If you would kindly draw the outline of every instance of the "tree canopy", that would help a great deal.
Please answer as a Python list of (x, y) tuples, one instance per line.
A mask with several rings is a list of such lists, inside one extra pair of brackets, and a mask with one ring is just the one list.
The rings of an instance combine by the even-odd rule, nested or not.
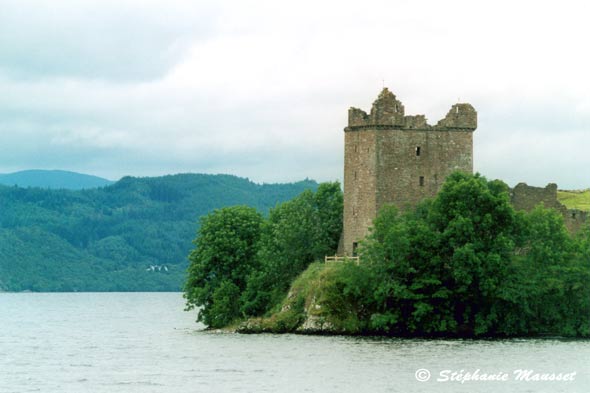
[(279, 303), (286, 294), (291, 282), (315, 260), (323, 259), (326, 254), (335, 254), (342, 227), (342, 194), (339, 183), (322, 183), (315, 192), (307, 190), (291, 200), (280, 204), (270, 210), (268, 218), (263, 220), (254, 210), (243, 207), (234, 207), (218, 210), (203, 218), (195, 243), (195, 248), (189, 258), (191, 262), (185, 287), (188, 308), (200, 307), (199, 319), (211, 327), (220, 327), (238, 318), (263, 314)]
[[(284, 332), (296, 330), (311, 313), (327, 321), (338, 332), (408, 336), (463, 337), (496, 337), (554, 335), (580, 337), (590, 337), (590, 227), (573, 237), (564, 227), (563, 218), (559, 212), (539, 206), (529, 213), (515, 211), (510, 203), (508, 186), (499, 180), (488, 181), (484, 176), (455, 173), (448, 177), (436, 197), (422, 202), (416, 208), (401, 212), (392, 206), (386, 206), (379, 212), (369, 236), (360, 246), (360, 265), (347, 262), (337, 265), (310, 264), (335, 251), (342, 226), (342, 194), (337, 183), (321, 184), (316, 192), (306, 191), (290, 201), (278, 205), (256, 226), (258, 236), (249, 251), (234, 254), (245, 247), (240, 230), (229, 231), (224, 227), (210, 227), (223, 238), (223, 247), (236, 247), (232, 252), (216, 251), (221, 258), (210, 266), (196, 263), (191, 273), (195, 290), (203, 300), (193, 304), (205, 307), (203, 314), (216, 318), (209, 326), (224, 326), (233, 321), (254, 316), (262, 316), (252, 325), (264, 331)], [(219, 245), (217, 237), (202, 233), (196, 244), (205, 248)], [(238, 274), (234, 275), (225, 267), (229, 263)], [(209, 255), (197, 249), (192, 255)], [(317, 307), (310, 311), (304, 308), (313, 304)]]
[(181, 291), (186, 272), (187, 259), (198, 224), (198, 218), (217, 208), (235, 205), (249, 205), (265, 214), (278, 203), (289, 200), (307, 189), (315, 190), (318, 184), (310, 180), (287, 184), (257, 184), (242, 178), (226, 175), (183, 174), (151, 178), (138, 178), (126, 177), (108, 187), (74, 191), (0, 186), (0, 291)]
[(253, 208), (242, 206), (235, 206), (216, 210), (201, 219), (201, 225), (194, 243), (196, 248), (192, 251), (189, 257), (190, 262), (187, 281), (185, 287), (185, 297), (187, 301), (187, 308), (200, 307), (198, 319), (211, 327), (220, 327), (227, 324), (239, 316), (239, 294), (245, 289), (247, 276), (256, 268), (258, 263), (256, 256), (262, 221), (262, 216)]
[(530, 213), (515, 212), (509, 201), (508, 187), (500, 181), (487, 181), (483, 176), (455, 173), (449, 177), (435, 199), (423, 202), (415, 210), (402, 214), (391, 206), (384, 208), (376, 219), (372, 234), (362, 249), (362, 257), (367, 267), (376, 277), (374, 295), (365, 302), (373, 304), (374, 310), (366, 328), (399, 335), (464, 335), (468, 336), (544, 334), (587, 335), (590, 321), (587, 246), (581, 240), (576, 244), (564, 227), (562, 216), (554, 210), (540, 206)]

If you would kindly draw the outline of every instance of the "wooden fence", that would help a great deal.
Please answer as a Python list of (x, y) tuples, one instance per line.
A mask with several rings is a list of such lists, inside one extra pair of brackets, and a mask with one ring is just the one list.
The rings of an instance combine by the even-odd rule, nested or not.
[(353, 257), (345, 256), (325, 256), (325, 263), (338, 262), (353, 261), (357, 264), (359, 264), (360, 260), (361, 259), (357, 256), (351, 256)]

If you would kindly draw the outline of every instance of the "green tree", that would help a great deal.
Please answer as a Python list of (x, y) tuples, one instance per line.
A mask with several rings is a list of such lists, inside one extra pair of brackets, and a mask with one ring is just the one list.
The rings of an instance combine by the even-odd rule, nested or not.
[(527, 334), (558, 334), (572, 336), (590, 334), (590, 286), (590, 265), (584, 251), (585, 235), (583, 231), (575, 241), (565, 229), (562, 215), (555, 210), (538, 206), (526, 216), (526, 231), (524, 235), (526, 253), (517, 259), (521, 292), (527, 295), (522, 297), (518, 311), (522, 319), (526, 322), (524, 330)]
[(493, 307), (499, 294), (499, 285), (510, 275), (510, 264), (517, 224), (516, 214), (509, 202), (508, 187), (499, 181), (489, 181), (478, 175), (473, 176), (461, 173), (454, 173), (448, 177), (435, 200), (422, 202), (416, 210), (401, 215), (392, 207), (383, 209), (376, 220), (371, 238), (364, 248), (363, 255), (382, 278), (375, 293), (378, 308), (372, 317), (372, 325), (375, 329), (402, 334), (458, 334), (479, 335), (488, 333), (499, 321)]
[(221, 327), (239, 316), (239, 294), (245, 289), (247, 276), (256, 269), (258, 263), (256, 257), (260, 235), (260, 230), (263, 220), (261, 215), (253, 208), (242, 206), (235, 206), (216, 210), (201, 219), (198, 235), (194, 242), (195, 246), (189, 257), (188, 277), (185, 286), (185, 297), (187, 301), (187, 309), (199, 307), (198, 320), (213, 328)]
[(279, 302), (285, 295), (292, 281), (310, 265), (313, 261), (323, 259), (325, 255), (333, 255), (336, 251), (342, 228), (343, 195), (339, 183), (321, 183), (316, 192), (305, 191), (295, 198), (279, 205), (270, 211), (269, 216), (263, 225), (259, 251), (260, 269), (250, 275), (246, 291), (242, 296), (243, 310), (246, 315), (260, 315)]
[(372, 330), (396, 334), (481, 336), (486, 335), (532, 335), (547, 334), (573, 336), (590, 336), (590, 237), (590, 229), (586, 229), (573, 240), (564, 226), (561, 212), (539, 206), (529, 213), (515, 212), (509, 202), (508, 187), (500, 181), (488, 181), (481, 176), (456, 173), (449, 176), (436, 198), (422, 203), (414, 210), (401, 214), (392, 206), (383, 207), (374, 223), (373, 232), (361, 249), (363, 259), (369, 266), (375, 278), (374, 304), (369, 323)]
[(516, 215), (509, 199), (508, 186), (500, 181), (488, 181), (477, 174), (473, 176), (455, 172), (449, 177), (433, 204), (432, 221), (436, 230), (441, 235), (439, 253), (450, 274), (447, 288), (452, 291), (452, 300), (453, 312), (460, 329), (465, 329), (468, 333), (477, 335), (488, 334), (499, 323), (498, 316), (493, 307), (500, 294), (500, 286), (511, 274), (511, 262), (517, 233), (519, 226)]

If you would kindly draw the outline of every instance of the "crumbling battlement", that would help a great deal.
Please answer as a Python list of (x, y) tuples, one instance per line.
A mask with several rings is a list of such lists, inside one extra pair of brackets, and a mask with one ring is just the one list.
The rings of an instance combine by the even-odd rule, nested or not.
[(444, 118), (439, 121), (435, 126), (429, 125), (424, 115), (406, 116), (403, 104), (397, 99), (395, 95), (385, 87), (373, 104), (369, 115), (363, 110), (357, 108), (351, 107), (348, 114), (349, 119), (346, 131), (360, 130), (368, 127), (389, 128), (407, 130), (423, 130), (444, 131), (461, 130), (472, 131), (477, 128), (477, 113), (471, 104), (465, 103), (460, 103), (453, 105), (451, 109)]
[(443, 129), (447, 130), (460, 129), (464, 129), (471, 130), (477, 128), (477, 113), (473, 107), (473, 106), (467, 103), (459, 103), (452, 106), (451, 110), (447, 114), (444, 119), (440, 120), (435, 127), (435, 129)]
[(554, 183), (549, 183), (545, 188), (529, 186), (525, 183), (520, 183), (511, 190), (511, 201), (514, 208), (518, 210), (531, 211), (538, 205), (542, 203), (547, 208), (553, 208), (560, 211), (567, 208), (557, 200), (557, 192), (558, 186)]
[(558, 201), (557, 196), (557, 192), (558, 188), (556, 184), (552, 183), (548, 184), (545, 188), (529, 186), (525, 183), (520, 183), (511, 190), (511, 200), (512, 204), (516, 210), (530, 211), (540, 204), (547, 208), (552, 208), (561, 213), (564, 218), (564, 222), (569, 231), (574, 233), (580, 230), (585, 224), (589, 222), (590, 216), (588, 212), (575, 209), (569, 209)]

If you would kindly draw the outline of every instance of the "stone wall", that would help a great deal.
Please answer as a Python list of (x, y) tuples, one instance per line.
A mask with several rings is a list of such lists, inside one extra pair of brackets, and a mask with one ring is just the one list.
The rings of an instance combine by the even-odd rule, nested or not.
[(366, 235), (366, 229), (372, 225), (372, 220), (376, 216), (377, 208), (376, 144), (377, 134), (375, 130), (367, 130), (363, 132), (345, 134), (344, 193), (344, 225), (342, 243), (339, 247), (339, 253), (353, 256), (355, 244)]
[(557, 196), (558, 187), (555, 183), (548, 184), (545, 188), (529, 186), (525, 183), (520, 183), (511, 190), (511, 201), (516, 210), (530, 211), (540, 204), (547, 208), (553, 208), (560, 212), (564, 218), (564, 223), (568, 230), (572, 233), (579, 231), (583, 226), (589, 222), (590, 213), (576, 209), (569, 209), (558, 201)]
[(387, 89), (382, 89), (369, 114), (357, 108), (349, 108), (349, 123), (345, 130), (344, 203), (344, 231), (338, 253), (352, 255), (356, 244), (366, 236), (378, 211), (384, 204), (393, 203), (401, 209), (413, 206), (426, 197), (433, 197), (450, 173), (457, 170), (473, 173), (473, 132), (477, 126), (477, 113), (470, 104), (454, 104), (447, 115), (434, 126), (428, 124), (424, 115), (406, 116), (403, 104)]

